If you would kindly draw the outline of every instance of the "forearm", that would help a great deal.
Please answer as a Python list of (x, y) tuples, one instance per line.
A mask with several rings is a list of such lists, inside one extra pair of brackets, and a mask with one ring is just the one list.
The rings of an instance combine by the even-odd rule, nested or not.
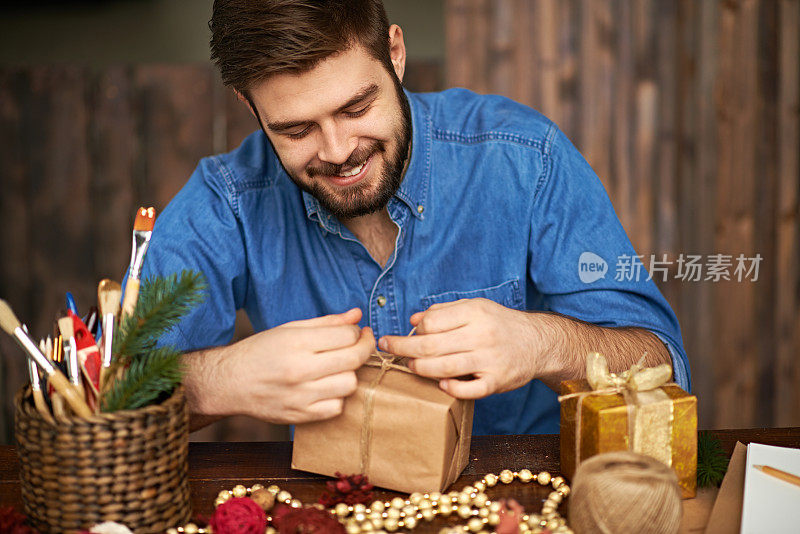
[(542, 347), (541, 364), (536, 376), (554, 390), (558, 390), (560, 382), (564, 380), (585, 378), (585, 356), (590, 352), (599, 352), (605, 356), (611, 372), (620, 372), (629, 368), (645, 355), (643, 365), (648, 367), (672, 362), (668, 349), (660, 339), (652, 333), (642, 328), (626, 327), (611, 328), (603, 327), (558, 314), (550, 313), (533, 313), (532, 318)]
[(183, 361), (185, 368), (184, 385), (190, 418), (190, 431), (197, 430), (232, 414), (227, 407), (224, 383), (226, 379), (222, 369), (222, 362), (229, 347), (218, 347), (184, 354)]

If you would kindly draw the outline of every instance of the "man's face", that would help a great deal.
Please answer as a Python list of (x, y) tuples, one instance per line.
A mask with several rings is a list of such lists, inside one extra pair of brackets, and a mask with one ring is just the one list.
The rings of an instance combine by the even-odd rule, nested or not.
[(400, 186), (411, 134), (410, 111), (397, 77), (359, 46), (325, 59), (310, 71), (299, 74), (280, 74), (271, 77), (250, 90), (251, 102), (257, 109), (263, 128), (274, 147), (286, 172), (299, 187), (313, 195), (328, 210), (340, 219), (356, 217), (381, 210)]

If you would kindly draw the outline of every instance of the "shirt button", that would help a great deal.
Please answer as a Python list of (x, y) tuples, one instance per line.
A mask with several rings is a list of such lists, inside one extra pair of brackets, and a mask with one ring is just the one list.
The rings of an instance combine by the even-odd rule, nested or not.
[(420, 204), (420, 205), (417, 206), (417, 209), (418, 213), (422, 214), (424, 210), (424, 206)]
[(386, 297), (382, 295), (379, 295), (376, 300), (378, 305), (381, 307), (385, 306), (385, 305), (387, 301)]

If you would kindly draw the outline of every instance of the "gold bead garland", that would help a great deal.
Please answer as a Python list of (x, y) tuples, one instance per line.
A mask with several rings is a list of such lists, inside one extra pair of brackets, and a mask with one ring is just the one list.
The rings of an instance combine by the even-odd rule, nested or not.
[[(467, 522), (463, 525), (443, 527), (438, 534), (459, 534), (468, 533), (487, 534), (500, 523), (502, 506), (499, 502), (490, 500), (484, 491), (500, 483), (509, 484), (516, 479), (524, 483), (535, 481), (544, 486), (550, 485), (554, 489), (547, 497), (539, 514), (521, 514), (518, 532), (536, 534), (548, 529), (555, 534), (569, 534), (573, 532), (557, 511), (559, 505), (570, 493), (570, 488), (561, 476), (553, 477), (547, 470), (536, 474), (525, 468), (517, 472), (506, 469), (498, 475), (489, 473), (480, 480), (457, 491), (446, 493), (411, 493), (407, 500), (397, 496), (389, 501), (376, 500), (368, 508), (365, 504), (348, 505), (341, 502), (329, 511), (344, 525), (347, 534), (359, 534), (363, 533), (384, 534), (402, 529), (412, 530), (422, 521), (431, 522), (437, 515), (445, 517), (455, 514)], [(215, 508), (233, 497), (249, 497), (252, 493), (266, 488), (259, 483), (248, 488), (240, 484), (229, 490), (221, 491), (215, 501)], [(275, 501), (297, 508), (303, 507), (302, 503), (288, 492), (272, 484), (266, 490), (275, 497)], [(182, 527), (169, 529), (166, 534), (212, 534), (211, 527), (202, 528), (190, 523)], [(268, 525), (265, 534), (276, 534), (276, 530)], [(321, 504), (315, 504), (317, 508), (325, 510)]]

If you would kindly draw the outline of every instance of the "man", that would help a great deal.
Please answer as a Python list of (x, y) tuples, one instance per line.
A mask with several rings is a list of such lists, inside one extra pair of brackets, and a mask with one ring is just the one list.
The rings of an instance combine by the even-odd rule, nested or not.
[[(607, 271), (617, 257), (636, 255), (599, 181), (585, 161), (554, 124), (536, 112), (506, 99), (457, 90), (421, 95), (402, 91), (406, 47), (400, 27), (388, 24), (381, 0), (216, 0), (211, 23), (213, 56), (227, 85), (231, 85), (262, 127), (232, 153), (206, 158), (158, 220), (146, 263), (148, 273), (170, 273), (186, 268), (203, 271), (210, 285), (207, 303), (191, 314), (167, 340), (187, 351), (187, 395), (196, 423), (232, 414), (246, 414), (271, 422), (296, 423), (334, 417), (357, 385), (354, 372), (376, 348), (413, 359), (410, 366), (417, 374), (438, 379), (441, 389), (457, 397), (476, 398), (475, 434), (557, 432), (558, 424), (557, 386), (561, 380), (583, 377), (586, 353), (596, 350), (607, 355), (612, 371), (627, 368), (642, 357), (648, 366), (670, 361), (677, 383), (689, 388), (688, 366), (676, 318), (652, 281), (617, 279)], [(245, 308), (257, 334), (230, 346), (236, 309)], [(600, 269), (590, 279), (581, 269)]]

